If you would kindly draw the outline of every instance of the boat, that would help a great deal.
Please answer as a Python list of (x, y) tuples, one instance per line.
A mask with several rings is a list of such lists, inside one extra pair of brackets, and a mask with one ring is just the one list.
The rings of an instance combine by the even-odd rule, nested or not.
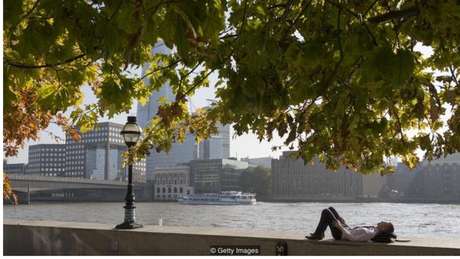
[(224, 191), (219, 193), (207, 193), (199, 194), (185, 195), (179, 198), (178, 197), (178, 202), (182, 204), (205, 205), (252, 205), (256, 204), (255, 194), (251, 193), (244, 193), (240, 191)]

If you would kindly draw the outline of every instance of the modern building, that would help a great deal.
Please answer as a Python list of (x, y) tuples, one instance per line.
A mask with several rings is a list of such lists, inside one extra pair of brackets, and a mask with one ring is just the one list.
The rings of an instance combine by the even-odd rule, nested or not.
[[(65, 167), (65, 176), (72, 177), (78, 177), (102, 180), (124, 180), (126, 177), (126, 170), (123, 166), (122, 154), (128, 149), (120, 133), (124, 125), (111, 122), (97, 123), (93, 130), (84, 133), (80, 133), (81, 139), (76, 142), (67, 134), (66, 139), (66, 147), (65, 152), (66, 156)], [(145, 164), (145, 160), (137, 162), (133, 166), (133, 181), (138, 182), (146, 182)]]
[(154, 186), (154, 200), (177, 200), (180, 196), (187, 195), (195, 193), (191, 185), (190, 176), (190, 167), (185, 165), (180, 165), (172, 167), (165, 167), (163, 168), (159, 167), (155, 168), (153, 175), (149, 175), (148, 182), (153, 182)]
[(249, 166), (253, 165), (254, 166), (258, 166), (263, 167), (269, 169), (271, 169), (271, 165), (272, 157), (266, 157), (252, 158), (246, 157), (248, 158), (242, 158), (241, 160), (249, 163)]
[(4, 173), (9, 174), (25, 174), (26, 172), (26, 164), (22, 163), (7, 163), (7, 162), (5, 159), (3, 162), (3, 169)]
[(293, 151), (285, 151), (279, 159), (272, 159), (272, 195), (274, 200), (303, 200), (307, 201), (316, 200), (333, 200), (342, 201), (352, 200), (362, 196), (363, 188), (362, 175), (358, 173), (354, 173), (348, 170), (341, 168), (335, 172), (328, 170), (316, 159), (312, 164), (305, 165), (303, 159), (293, 159), (290, 155)]
[[(156, 167), (173, 167), (179, 164), (187, 163), (195, 159), (203, 159), (226, 158), (230, 157), (230, 129), (229, 125), (218, 125), (219, 133), (204, 141), (199, 145), (195, 142), (195, 138), (194, 134), (187, 133), (184, 143), (173, 143), (169, 152), (157, 152), (152, 149), (146, 160), (147, 174), (153, 174)], [(167, 83), (157, 91), (153, 92), (148, 101), (145, 105), (138, 104), (137, 111), (138, 123), (143, 128), (147, 126), (151, 119), (155, 116), (162, 101), (167, 102), (171, 102), (175, 100), (175, 96), (172, 91), (170, 85)], [(154, 48), (153, 53), (169, 54), (172, 51), (166, 47), (161, 41)], [(148, 69), (148, 65), (143, 66), (143, 74)], [(148, 77), (144, 81), (148, 83)]]
[(192, 184), (196, 193), (214, 193), (224, 191), (236, 191), (241, 190), (240, 179), (243, 170), (248, 168), (248, 164), (247, 162), (230, 159), (207, 159), (205, 160), (194, 160), (190, 162)]
[(451, 165), (458, 164), (456, 165), (460, 164), (460, 152), (458, 153), (456, 153), (448, 155), (445, 157), (430, 161), (424, 161), (423, 164), (438, 165), (450, 164)]
[(395, 201), (404, 199), (405, 198), (410, 187), (413, 181), (415, 176), (419, 173), (423, 165), (419, 164), (416, 168), (410, 169), (402, 163), (397, 163), (394, 173), (384, 176), (384, 184), (379, 194), (379, 197), (385, 200), (389, 200), (390, 201), (395, 200)]
[(460, 164), (447, 163), (443, 164), (439, 163), (440, 164), (430, 164), (423, 166), (419, 172), (415, 175), (413, 180), (410, 185), (404, 198), (406, 201), (423, 202), (452, 202), (456, 203), (460, 202)]
[(404, 202), (437, 202), (444, 203), (453, 202), (455, 203), (460, 202), (460, 153), (454, 153), (443, 158), (430, 161), (423, 161), (412, 170), (402, 163), (398, 163), (396, 167), (395, 173), (384, 176), (385, 182), (379, 196), (382, 200)]
[(44, 176), (64, 176), (66, 172), (65, 173), (66, 155), (66, 144), (39, 144), (37, 145), (30, 145), (28, 153), (28, 159), (29, 161), (26, 170), (26, 174), (34, 174)]
[(199, 156), (196, 158), (203, 159), (225, 159), (230, 157), (230, 125), (225, 125), (219, 124), (217, 127), (218, 133), (209, 137), (208, 139), (202, 141), (199, 145)]
[[(191, 134), (187, 134), (185, 141), (182, 143), (173, 143), (171, 149), (167, 152), (156, 152), (155, 150), (151, 150), (150, 154), (146, 157), (146, 166), (148, 174), (153, 174), (156, 167), (171, 167), (179, 164), (188, 162), (198, 157), (198, 148), (194, 140), (194, 136)], [(159, 107), (162, 101), (171, 102), (175, 100), (175, 97), (170, 86), (167, 82), (157, 91), (153, 92), (148, 101), (145, 105), (138, 104), (137, 110), (138, 124), (143, 128), (145, 128), (153, 117), (156, 116)], [(154, 46), (153, 53), (169, 54), (172, 51), (166, 47), (161, 41)], [(143, 66), (143, 74), (148, 69), (148, 65)], [(145, 78), (145, 82), (148, 83), (149, 78)]]
[(385, 183), (385, 176), (383, 176), (377, 173), (373, 173), (373, 174), (366, 175), (362, 175), (362, 196), (363, 198), (372, 199), (378, 199), (382, 189)]

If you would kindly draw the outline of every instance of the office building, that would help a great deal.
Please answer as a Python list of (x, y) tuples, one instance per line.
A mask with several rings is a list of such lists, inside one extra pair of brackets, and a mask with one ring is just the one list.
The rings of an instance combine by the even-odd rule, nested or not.
[[(189, 162), (195, 159), (203, 159), (226, 158), (230, 157), (230, 129), (229, 125), (218, 125), (219, 133), (213, 136), (199, 144), (196, 143), (194, 134), (187, 133), (184, 143), (173, 143), (169, 152), (157, 152), (152, 149), (146, 160), (147, 174), (153, 174), (156, 167), (170, 167)], [(145, 105), (138, 104), (137, 111), (138, 123), (143, 128), (147, 126), (150, 121), (157, 113), (161, 100), (168, 102), (174, 102), (175, 96), (171, 89), (170, 85), (167, 83), (157, 91), (153, 92), (148, 101)], [(154, 48), (153, 53), (169, 54), (171, 52), (163, 43), (159, 42)], [(146, 64), (143, 68), (143, 74), (149, 68)], [(145, 78), (147, 84), (149, 78)]]
[[(125, 180), (126, 176), (126, 169), (122, 166), (123, 161), (122, 154), (128, 149), (120, 133), (124, 125), (110, 122), (97, 123), (93, 130), (84, 133), (80, 133), (81, 137), (80, 141), (76, 142), (67, 134), (66, 139), (66, 147), (65, 151), (66, 155), (65, 169), (66, 169), (65, 175), (69, 177), (79, 177), (100, 180)], [(145, 172), (145, 160), (137, 162), (133, 166), (133, 181), (138, 182), (145, 182), (146, 173)]]
[(405, 202), (438, 202), (442, 203), (447, 202), (460, 202), (460, 153), (454, 153), (443, 158), (430, 161), (425, 160), (418, 164), (414, 169), (410, 169), (402, 163), (398, 163), (396, 167), (395, 173), (384, 176), (385, 182), (379, 197), (383, 200)]
[(413, 181), (415, 176), (419, 173), (423, 165), (419, 164), (415, 169), (409, 169), (405, 164), (401, 163), (397, 163), (394, 173), (384, 176), (384, 184), (379, 194), (379, 197), (385, 200), (394, 201), (400, 201), (406, 197), (409, 188)]
[(271, 169), (271, 164), (272, 158), (270, 157), (266, 157), (252, 158), (246, 157), (248, 158), (242, 158), (241, 160), (249, 163), (249, 166), (253, 166), (257, 167), (258, 166), (263, 167), (269, 169)]
[(240, 177), (244, 169), (248, 169), (248, 164), (247, 162), (230, 159), (207, 159), (205, 160), (194, 160), (189, 163), (191, 168), (192, 184), (196, 193), (217, 193), (223, 191), (237, 191), (241, 190), (240, 181)]
[(362, 192), (362, 196), (363, 198), (372, 199), (378, 199), (382, 189), (385, 183), (385, 176), (383, 176), (377, 173), (372, 173), (374, 174), (362, 175), (362, 188), (363, 188)]
[(9, 174), (24, 174), (26, 173), (25, 168), (26, 170), (26, 164), (22, 163), (7, 163), (5, 159), (3, 162), (3, 169), (4, 173)]
[(199, 156), (196, 158), (203, 159), (225, 159), (230, 157), (230, 125), (225, 125), (219, 124), (217, 125), (218, 133), (211, 136), (207, 139), (202, 141), (199, 145)]
[(26, 168), (26, 174), (32, 174), (44, 176), (65, 176), (65, 170), (66, 156), (65, 152), (66, 148), (65, 144), (39, 144), (37, 145), (30, 145), (28, 153), (28, 158), (29, 162)]
[(152, 175), (149, 175), (148, 182), (153, 182), (154, 186), (154, 200), (176, 200), (184, 195), (189, 195), (194, 193), (193, 188), (191, 185), (190, 176), (190, 167), (185, 165), (179, 165), (177, 166), (160, 168), (162, 167), (157, 167)]
[(406, 195), (404, 197), (404, 201), (423, 202), (438, 202), (442, 203), (446, 202), (451, 203), (456, 203), (460, 202), (460, 153), (456, 153), (448, 156), (446, 158), (429, 161), (425, 161), (414, 175), (411, 182), (408, 186)]
[(348, 170), (341, 168), (335, 172), (328, 170), (316, 159), (312, 164), (305, 165), (303, 159), (293, 159), (290, 155), (293, 151), (285, 151), (279, 159), (272, 159), (272, 191), (273, 199), (278, 200), (303, 200), (307, 201), (312, 200), (352, 200), (362, 196), (362, 175), (358, 173), (354, 173)]
[[(150, 154), (146, 157), (146, 166), (148, 174), (153, 174), (156, 167), (171, 167), (183, 163), (188, 162), (198, 157), (198, 148), (194, 140), (194, 136), (191, 134), (187, 134), (184, 143), (173, 143), (171, 149), (167, 152), (156, 152), (155, 150), (151, 150)], [(148, 101), (145, 105), (138, 104), (137, 110), (138, 124), (143, 128), (145, 128), (153, 117), (156, 116), (161, 99), (167, 102), (171, 102), (175, 100), (175, 97), (170, 86), (166, 83), (157, 91), (153, 92)], [(161, 41), (155, 45), (153, 52), (154, 54), (158, 53), (167, 54), (172, 53)], [(148, 65), (145, 65), (143, 69), (143, 73), (148, 69)], [(146, 78), (146, 83), (150, 79)]]

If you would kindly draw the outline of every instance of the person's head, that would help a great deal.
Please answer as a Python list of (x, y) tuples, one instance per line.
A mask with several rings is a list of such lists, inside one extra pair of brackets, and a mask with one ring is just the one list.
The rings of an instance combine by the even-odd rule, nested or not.
[(382, 221), (377, 224), (377, 228), (380, 233), (392, 234), (394, 231), (394, 227), (392, 223), (388, 222), (386, 222)]
[(389, 243), (392, 242), (392, 239), (396, 239), (396, 235), (394, 233), (394, 227), (392, 223), (388, 222), (381, 222), (377, 224), (377, 229), (378, 231), (376, 235), (372, 240), (372, 241), (377, 242)]

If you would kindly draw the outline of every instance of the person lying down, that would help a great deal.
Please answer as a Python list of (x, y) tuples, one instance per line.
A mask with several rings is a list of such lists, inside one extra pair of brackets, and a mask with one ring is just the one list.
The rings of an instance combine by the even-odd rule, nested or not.
[(329, 225), (332, 235), (335, 240), (341, 240), (361, 242), (369, 242), (367, 241), (389, 243), (393, 241), (392, 239), (396, 239), (396, 235), (394, 233), (394, 227), (392, 223), (383, 221), (374, 226), (361, 226), (351, 227), (347, 225), (345, 221), (332, 206), (322, 211), (320, 220), (315, 232), (305, 237), (310, 240), (323, 240), (325, 231)]

